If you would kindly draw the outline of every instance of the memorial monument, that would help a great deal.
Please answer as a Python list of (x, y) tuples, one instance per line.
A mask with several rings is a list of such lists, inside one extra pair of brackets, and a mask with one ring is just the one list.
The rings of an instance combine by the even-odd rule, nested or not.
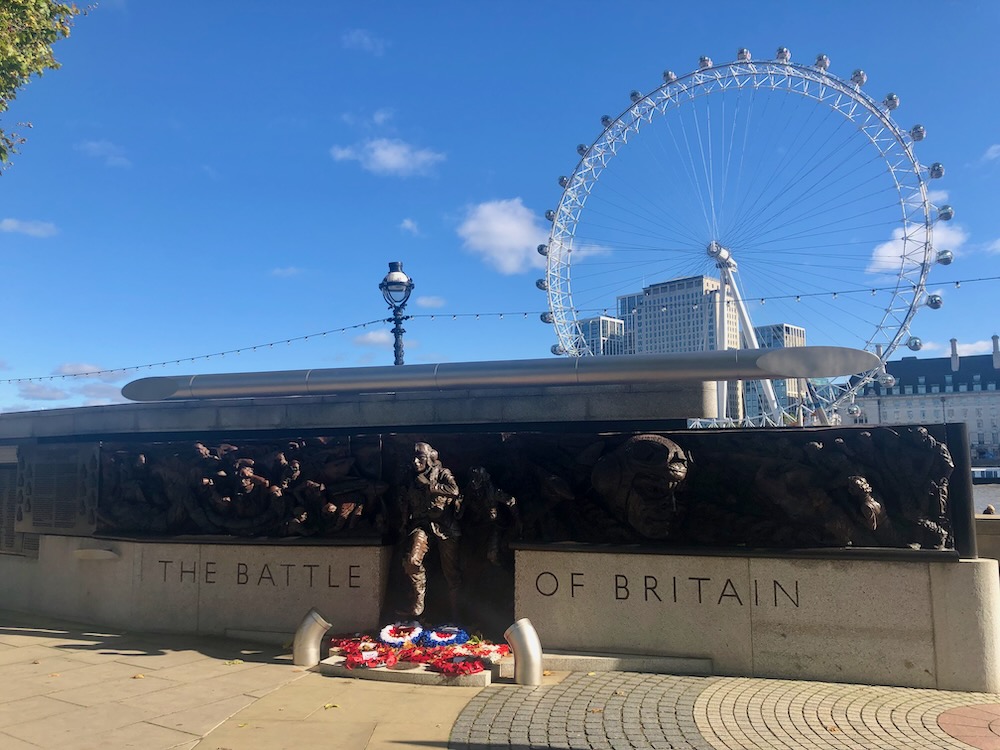
[(949, 425), (688, 431), (682, 416), (709, 416), (713, 401), (705, 379), (771, 374), (800, 378), (805, 368), (832, 375), (865, 368), (868, 354), (816, 347), (792, 352), (710, 352), (703, 355), (484, 363), (236, 375), (136, 381), (124, 393), (157, 402), (0, 417), (0, 440), (7, 446), (6, 551), (0, 558), (0, 593), (17, 608), (150, 629), (285, 636), (313, 606), (340, 631), (370, 629), (399, 618), (397, 610), (435, 625), (455, 620), (493, 635), (520, 616), (531, 618), (546, 649), (701, 658), (714, 673), (794, 677), (978, 690), (1000, 690), (1000, 631), (993, 615), (1000, 603), (997, 563), (976, 558), (966, 437)]

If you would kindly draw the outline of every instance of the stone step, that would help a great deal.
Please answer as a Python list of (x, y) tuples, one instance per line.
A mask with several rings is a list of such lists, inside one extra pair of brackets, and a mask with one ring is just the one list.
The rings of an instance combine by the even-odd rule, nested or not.
[[(583, 653), (551, 652), (543, 652), (543, 670), (558, 672), (591, 672), (624, 671), (663, 674), (709, 676), (713, 674), (713, 664), (710, 658)], [(500, 661), (499, 678), (514, 678), (514, 656), (508, 656)]]
[(492, 683), (492, 673), (490, 669), (474, 674), (449, 676), (429, 670), (424, 664), (416, 665), (410, 668), (390, 667), (365, 667), (349, 669), (344, 665), (344, 657), (336, 655), (323, 660), (313, 671), (329, 676), (423, 685), (442, 685), (462, 687), (486, 687)]

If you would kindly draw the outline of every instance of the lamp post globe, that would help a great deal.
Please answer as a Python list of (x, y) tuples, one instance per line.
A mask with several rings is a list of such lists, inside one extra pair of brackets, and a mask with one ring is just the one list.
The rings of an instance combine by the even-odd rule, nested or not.
[(393, 322), (395, 365), (404, 365), (403, 350), (403, 335), (405, 331), (402, 326), (402, 322), (406, 319), (403, 312), (414, 286), (414, 281), (403, 272), (402, 262), (389, 262), (389, 271), (379, 285), (386, 303), (393, 312), (393, 317), (387, 322)]

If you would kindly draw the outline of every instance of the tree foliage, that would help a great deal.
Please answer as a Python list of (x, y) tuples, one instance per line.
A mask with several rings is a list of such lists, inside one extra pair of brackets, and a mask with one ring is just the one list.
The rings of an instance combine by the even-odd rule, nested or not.
[[(80, 11), (75, 5), (47, 0), (0, 0), (0, 114), (6, 112), (10, 102), (14, 100), (18, 91), (34, 76), (41, 76), (46, 70), (57, 69), (60, 65), (53, 55), (52, 46), (55, 42), (69, 36), (73, 19)], [(0, 126), (0, 170), (6, 167), (24, 138)]]

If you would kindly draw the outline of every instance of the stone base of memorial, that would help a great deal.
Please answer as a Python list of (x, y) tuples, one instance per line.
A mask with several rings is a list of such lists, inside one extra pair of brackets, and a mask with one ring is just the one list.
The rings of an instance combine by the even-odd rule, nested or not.
[(149, 541), (41, 535), (37, 559), (0, 554), (0, 600), (5, 608), (39, 613), (137, 631), (240, 635), (287, 642), (309, 610), (315, 607), (333, 626), (334, 632), (370, 629), (378, 625), (392, 548), (376, 542), (345, 540), (325, 544), (300, 540), (265, 543), (228, 540), (219, 544), (199, 538), (196, 542)]
[(714, 674), (831, 681), (988, 692), (1000, 692), (1000, 581), (996, 559), (961, 559), (953, 552), (898, 550), (862, 550), (755, 553), (728, 550), (723, 554), (666, 554), (660, 550), (565, 544), (561, 545), (522, 545), (516, 552), (515, 618), (530, 618), (545, 650), (711, 658)]

